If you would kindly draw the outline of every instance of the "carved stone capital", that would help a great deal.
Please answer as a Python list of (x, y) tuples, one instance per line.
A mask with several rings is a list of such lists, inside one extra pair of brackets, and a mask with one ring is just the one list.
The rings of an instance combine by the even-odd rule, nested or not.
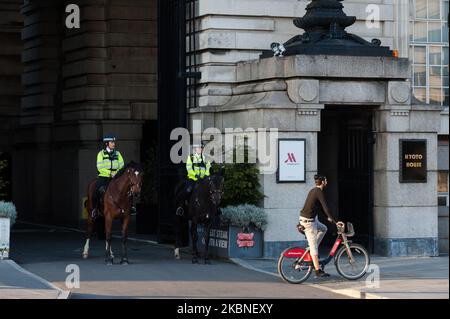
[(390, 81), (388, 84), (388, 101), (386, 101), (390, 104), (410, 104), (411, 94), (411, 89), (410, 82), (402, 81)]
[(319, 80), (293, 79), (295, 80), (287, 80), (286, 82), (288, 87), (287, 89), (289, 97), (293, 102), (298, 104), (301, 103), (318, 103), (319, 99)]

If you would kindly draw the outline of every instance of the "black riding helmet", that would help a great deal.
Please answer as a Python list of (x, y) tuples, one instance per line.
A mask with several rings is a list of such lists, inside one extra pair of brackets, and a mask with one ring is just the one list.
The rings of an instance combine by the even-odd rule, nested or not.
[(317, 181), (315, 180), (320, 180), (322, 182), (326, 180), (327, 178), (326, 176), (317, 174), (315, 175), (314, 176), (314, 180)]

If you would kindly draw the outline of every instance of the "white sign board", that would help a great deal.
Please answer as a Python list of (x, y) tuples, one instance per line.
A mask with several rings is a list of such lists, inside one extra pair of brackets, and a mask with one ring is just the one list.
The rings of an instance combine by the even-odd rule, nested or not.
[(278, 139), (278, 165), (277, 182), (305, 182), (305, 171), (306, 169), (305, 164), (306, 158), (305, 151), (306, 139)]
[(9, 251), (10, 231), (10, 219), (8, 218), (0, 218), (0, 259), (9, 258)]

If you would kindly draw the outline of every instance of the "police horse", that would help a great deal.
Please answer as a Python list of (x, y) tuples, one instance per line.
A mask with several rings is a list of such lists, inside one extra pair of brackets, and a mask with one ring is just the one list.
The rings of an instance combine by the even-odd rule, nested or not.
[[(199, 224), (204, 226), (204, 233), (205, 245), (204, 260), (205, 264), (210, 264), (209, 256), (208, 252), (210, 232), (211, 226), (214, 220), (220, 213), (219, 207), (223, 191), (224, 178), (220, 171), (197, 181), (194, 187), (187, 205), (184, 210), (184, 215), (175, 215), (175, 258), (180, 260), (180, 247), (183, 247), (183, 233), (188, 227), (188, 222), (191, 221), (190, 232), (193, 252), (192, 263), (198, 263), (199, 254), (197, 248), (197, 241), (198, 239), (197, 228)], [(178, 198), (179, 192), (184, 191), (180, 184), (176, 189), (176, 194), (175, 198)]]
[[(99, 213), (98, 217), (93, 217), (88, 213), (86, 240), (82, 254), (83, 258), (88, 258), (89, 252), (89, 244), (94, 228), (96, 218), (100, 217), (104, 217), (104, 225), (106, 241), (105, 254), (105, 261), (107, 265), (112, 265), (114, 258), (111, 247), (111, 236), (113, 219), (121, 219), (122, 223), (122, 253), (121, 264), (128, 264), (127, 249), (128, 228), (130, 220), (132, 197), (139, 194), (141, 189), (143, 173), (140, 165), (134, 162), (130, 162), (121, 169), (110, 181), (106, 190), (100, 199), (99, 209)], [(87, 211), (90, 212), (93, 210), (93, 198), (96, 180), (94, 180), (88, 184), (88, 190)]]

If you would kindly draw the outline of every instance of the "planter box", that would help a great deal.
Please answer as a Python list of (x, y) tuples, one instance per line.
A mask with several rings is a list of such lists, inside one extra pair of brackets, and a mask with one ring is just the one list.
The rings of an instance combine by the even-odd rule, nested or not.
[(10, 232), (10, 219), (8, 218), (4, 218), (0, 217), (0, 259), (5, 259), (9, 258)]
[[(246, 235), (240, 227), (230, 226), (221, 226), (219, 222), (215, 222), (210, 231), (209, 251), (211, 256), (217, 256), (225, 258), (258, 258), (263, 256), (263, 232), (253, 227), (250, 227)], [(202, 254), (204, 250), (204, 231), (203, 227), (199, 225), (198, 228), (198, 234), (199, 238), (198, 243), (198, 249), (200, 254)]]

